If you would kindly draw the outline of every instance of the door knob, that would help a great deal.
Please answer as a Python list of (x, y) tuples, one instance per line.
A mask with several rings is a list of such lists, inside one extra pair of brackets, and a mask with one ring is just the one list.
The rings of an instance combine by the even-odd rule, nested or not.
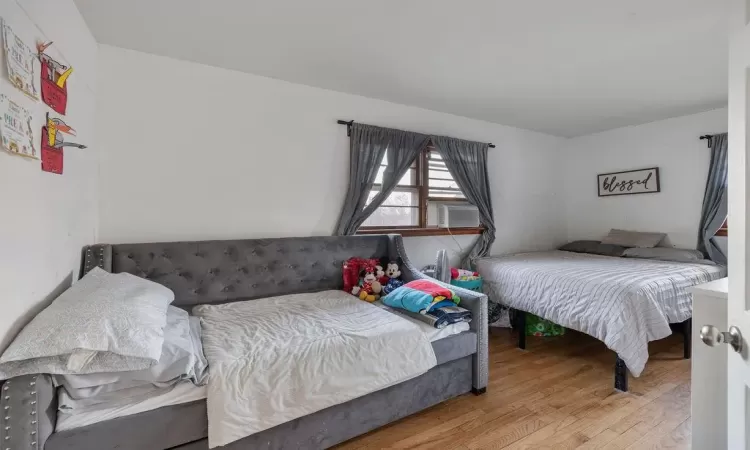
[(742, 349), (742, 335), (740, 331), (737, 327), (733, 326), (730, 327), (728, 332), (720, 332), (717, 328), (712, 325), (704, 325), (700, 331), (700, 336), (703, 342), (707, 345), (713, 347), (717, 346), (719, 344), (730, 344), (734, 350), (739, 353)]

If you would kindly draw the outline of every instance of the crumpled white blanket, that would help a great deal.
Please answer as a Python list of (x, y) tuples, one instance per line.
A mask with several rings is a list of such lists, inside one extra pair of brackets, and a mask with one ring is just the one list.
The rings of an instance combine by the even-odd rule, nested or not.
[(199, 305), (192, 312), (202, 318), (204, 352), (209, 362), (210, 369), (207, 400), (210, 448), (221, 446), (280, 424), (388, 387), (420, 375), (436, 365), (436, 357), (429, 341), (418, 327), (411, 322), (340, 291), (326, 291), (317, 293), (298, 294), (219, 305)]

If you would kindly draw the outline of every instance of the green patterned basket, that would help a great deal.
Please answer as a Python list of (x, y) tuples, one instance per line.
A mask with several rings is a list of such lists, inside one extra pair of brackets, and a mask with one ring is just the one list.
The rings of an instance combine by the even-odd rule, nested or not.
[(542, 319), (535, 315), (526, 312), (526, 336), (540, 336), (544, 337), (557, 336), (561, 336), (565, 334), (565, 328), (550, 321)]

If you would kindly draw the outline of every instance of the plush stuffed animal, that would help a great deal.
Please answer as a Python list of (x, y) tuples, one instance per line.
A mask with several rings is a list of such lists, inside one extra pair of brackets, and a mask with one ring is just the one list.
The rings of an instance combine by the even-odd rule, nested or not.
[(386, 268), (385, 273), (388, 278), (388, 282), (384, 285), (382, 290), (384, 294), (388, 294), (397, 288), (402, 286), (405, 283), (400, 279), (401, 273), (398, 262), (392, 261), (387, 264)]
[(389, 278), (383, 269), (383, 265), (379, 264), (375, 266), (377, 279), (382, 286), (384, 286), (388, 282)]
[(361, 278), (359, 286), (355, 286), (352, 290), (352, 294), (357, 296), (362, 300), (373, 302), (379, 299), (382, 287), (376, 276), (376, 269), (371, 266), (364, 268), (361, 272)]
[(470, 278), (471, 277), (475, 277), (479, 276), (479, 273), (477, 272), (461, 269), (452, 268), (450, 269), (451, 273), (451, 278), (454, 279), (458, 279), (464, 277)]
[(369, 266), (374, 266), (381, 263), (379, 259), (365, 259), (356, 257), (352, 257), (343, 263), (343, 277), (344, 291), (352, 293), (354, 287), (359, 287), (362, 268)]

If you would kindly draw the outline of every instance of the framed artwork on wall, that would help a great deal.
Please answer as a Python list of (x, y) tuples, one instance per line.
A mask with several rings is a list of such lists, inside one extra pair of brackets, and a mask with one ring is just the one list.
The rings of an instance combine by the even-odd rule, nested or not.
[(610, 173), (599, 174), (597, 178), (598, 184), (598, 197), (624, 195), (655, 193), (660, 192), (659, 167), (650, 168)]

